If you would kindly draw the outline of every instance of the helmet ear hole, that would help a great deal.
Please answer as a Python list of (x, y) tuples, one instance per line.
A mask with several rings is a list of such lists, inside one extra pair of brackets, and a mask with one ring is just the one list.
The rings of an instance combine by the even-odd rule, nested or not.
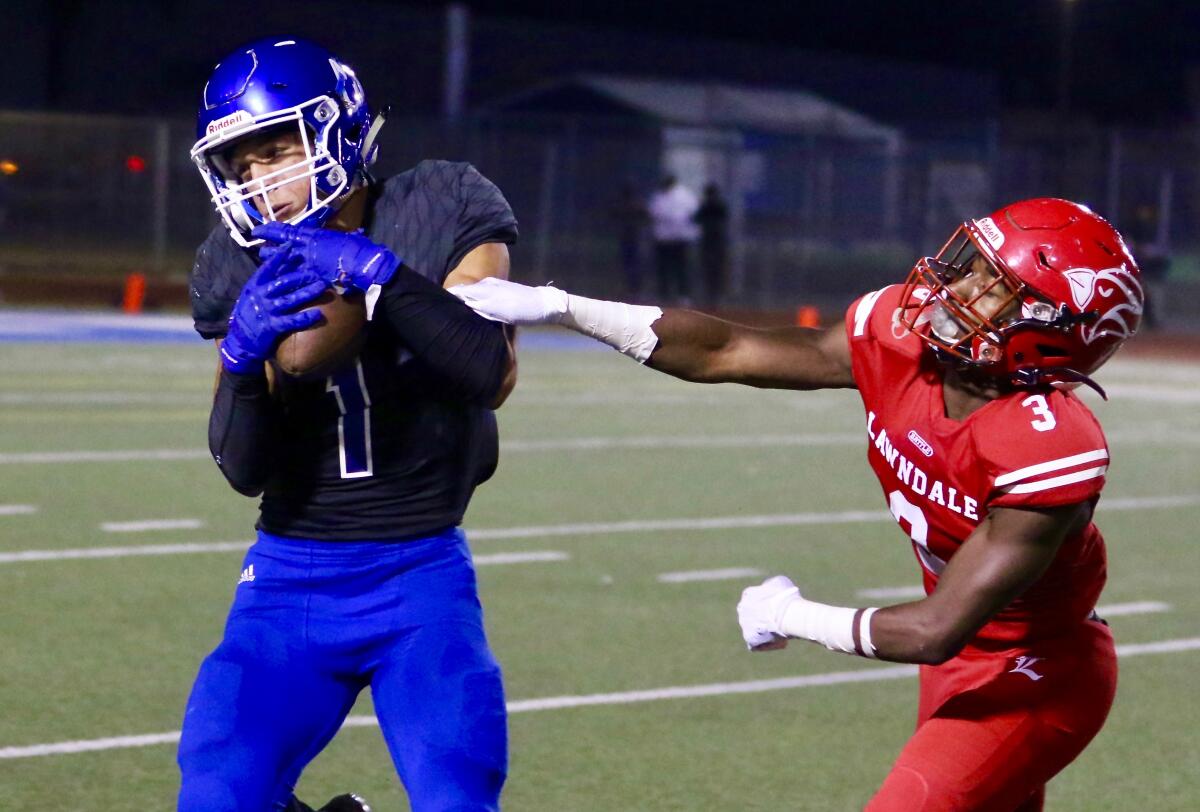
[(1035, 346), (1040, 355), (1044, 358), (1067, 357), (1069, 353), (1066, 348), (1054, 345), (1050, 345), (1038, 343)]
[(1037, 257), (1040, 264), (1045, 268), (1053, 270), (1053, 266), (1052, 266), (1043, 250), (1039, 249), (1037, 252)]

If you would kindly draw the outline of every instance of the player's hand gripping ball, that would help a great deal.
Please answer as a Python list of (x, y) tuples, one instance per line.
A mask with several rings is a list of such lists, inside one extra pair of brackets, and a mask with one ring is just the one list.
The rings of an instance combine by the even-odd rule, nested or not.
[(244, 285), (230, 317), (228, 332), (220, 347), (223, 364), (228, 371), (237, 374), (260, 372), (281, 336), (291, 331), (307, 329), (321, 319), (320, 311), (312, 308), (298, 310), (325, 290), (326, 284), (316, 276), (300, 267), (300, 258), (289, 251), (285, 245), (273, 256), (263, 263)]
[(332, 285), (364, 292), (373, 285), (383, 285), (390, 281), (401, 261), (387, 248), (374, 242), (359, 231), (349, 233), (326, 229), (271, 222), (255, 227), (253, 235), (273, 244), (262, 249), (261, 256), (268, 257), (288, 244), (290, 249), (302, 257), (304, 266)]
[[(340, 293), (333, 288), (326, 289), (314, 302), (323, 318), (311, 327), (291, 333), (284, 337), (275, 353), (276, 364), (284, 374), (299, 379), (324, 377), (357, 356), (365, 342), (366, 308), (363, 294), (349, 274), (344, 276), (337, 270), (341, 265), (350, 266), (359, 261), (353, 256), (340, 257), (341, 252), (333, 253), (322, 235), (336, 238), (358, 236), (360, 240), (391, 256), (390, 252), (363, 237), (325, 229), (301, 227), (274, 222), (257, 227), (253, 233), (269, 243), (259, 252), (266, 261), (286, 249), (297, 256), (305, 270), (315, 274), (329, 285), (337, 285), (346, 291)], [(362, 282), (361, 273), (355, 278)]]

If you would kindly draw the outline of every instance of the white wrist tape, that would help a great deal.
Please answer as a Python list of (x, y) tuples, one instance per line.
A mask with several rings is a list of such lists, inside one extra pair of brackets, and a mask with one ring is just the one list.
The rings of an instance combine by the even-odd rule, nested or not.
[(820, 644), (831, 650), (871, 658), (876, 656), (870, 633), (870, 621), (877, 608), (859, 609), (832, 606), (800, 598), (788, 604), (778, 621), (780, 632), (789, 637), (806, 639)]
[(645, 363), (657, 345), (658, 337), (651, 328), (652, 324), (662, 317), (662, 309), (652, 306), (645, 306), (591, 299), (567, 293), (566, 311), (559, 322), (563, 325), (599, 340), (641, 363)]

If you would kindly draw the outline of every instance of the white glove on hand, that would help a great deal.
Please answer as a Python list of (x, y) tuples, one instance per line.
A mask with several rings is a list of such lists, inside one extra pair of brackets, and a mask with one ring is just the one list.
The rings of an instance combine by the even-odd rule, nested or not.
[(744, 590), (737, 606), (738, 618), (744, 640), (749, 650), (772, 650), (786, 647), (786, 636), (781, 630), (782, 620), (788, 608), (796, 601), (803, 600), (799, 590), (788, 577), (780, 575), (765, 580), (761, 585), (749, 587)]
[(489, 277), (473, 284), (452, 286), (448, 290), (483, 317), (493, 321), (519, 326), (559, 323), (567, 312), (567, 293), (551, 286), (533, 287), (493, 277)]

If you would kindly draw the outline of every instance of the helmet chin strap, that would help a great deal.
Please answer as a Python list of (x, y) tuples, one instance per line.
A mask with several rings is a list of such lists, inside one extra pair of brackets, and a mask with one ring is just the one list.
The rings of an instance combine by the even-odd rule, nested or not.
[(989, 374), (986, 369), (986, 365), (969, 361), (947, 352), (936, 346), (932, 347), (935, 357), (943, 366), (950, 367), (965, 379), (979, 385), (1003, 389), (1007, 386), (1015, 388), (1034, 388), (1057, 383), (1084, 384), (1096, 391), (1104, 400), (1108, 400), (1105, 390), (1087, 375), (1066, 367), (1049, 367), (1041, 369), (1018, 369), (1006, 376)]
[(362, 160), (362, 170), (365, 174), (374, 161), (376, 148), (375, 142), (391, 110), (390, 106), (385, 106), (375, 116), (365, 136), (361, 152)]
[(1011, 380), (1014, 385), (1020, 387), (1033, 387), (1045, 384), (1064, 383), (1084, 384), (1095, 390), (1106, 402), (1108, 399), (1105, 390), (1087, 375), (1066, 367), (1050, 367), (1043, 369), (1021, 369), (1014, 371), (1011, 375)]

